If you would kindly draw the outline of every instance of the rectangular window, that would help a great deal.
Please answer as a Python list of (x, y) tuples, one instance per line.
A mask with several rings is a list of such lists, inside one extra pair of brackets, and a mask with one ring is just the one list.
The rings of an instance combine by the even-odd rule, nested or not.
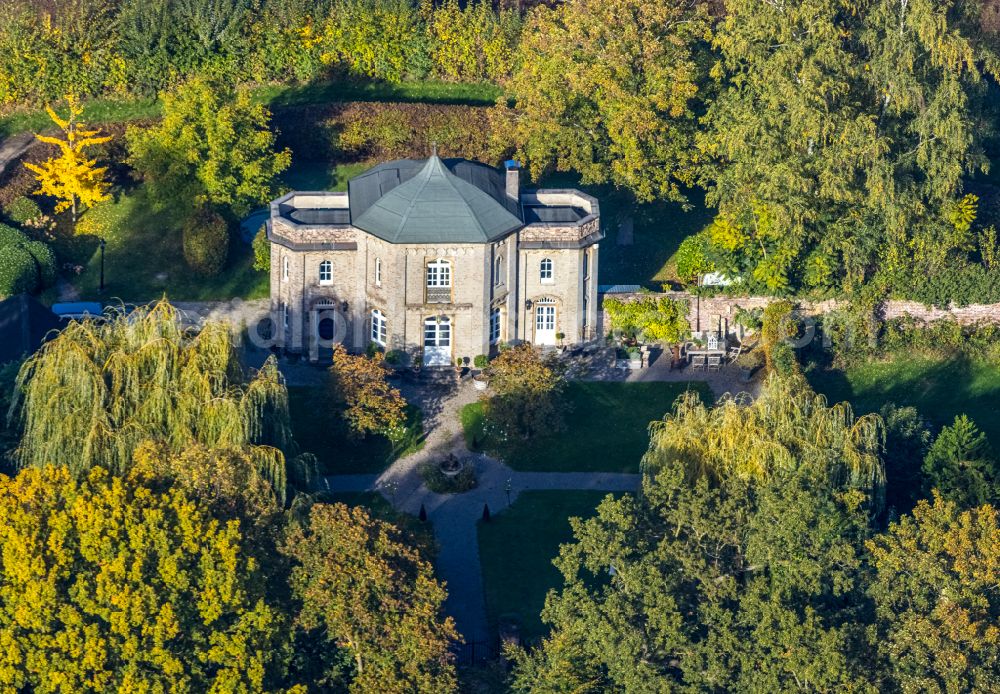
[(426, 276), (426, 303), (449, 303), (451, 299), (451, 288), (452, 284), (451, 263), (446, 260), (435, 260), (427, 265)]
[(289, 258), (286, 256), (283, 257), (282, 272), (282, 281), (288, 281), (289, 277)]
[(380, 310), (376, 309), (371, 312), (371, 340), (380, 345), (385, 346), (387, 337), (387, 322), (385, 316)]
[(375, 286), (381, 286), (382, 280), (382, 264), (380, 259), (376, 257), (375, 264)]
[(583, 254), (583, 276), (586, 280), (590, 275), (590, 264), (589, 251), (585, 250)]
[(490, 315), (490, 344), (496, 345), (500, 342), (501, 336), (501, 311), (499, 308), (493, 309)]

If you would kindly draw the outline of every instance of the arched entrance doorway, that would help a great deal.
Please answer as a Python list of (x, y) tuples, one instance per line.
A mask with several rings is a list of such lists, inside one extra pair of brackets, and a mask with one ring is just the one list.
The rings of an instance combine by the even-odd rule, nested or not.
[(534, 343), (540, 345), (556, 345), (556, 306), (554, 301), (546, 299), (542, 299), (534, 302), (535, 320)]

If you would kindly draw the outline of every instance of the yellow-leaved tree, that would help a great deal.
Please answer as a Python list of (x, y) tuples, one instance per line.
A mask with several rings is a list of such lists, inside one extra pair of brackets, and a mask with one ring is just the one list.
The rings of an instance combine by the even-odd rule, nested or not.
[(59, 200), (54, 211), (59, 212), (71, 209), (74, 226), (77, 220), (79, 205), (91, 206), (109, 198), (108, 192), (109, 184), (105, 179), (108, 167), (98, 167), (95, 159), (89, 159), (85, 153), (87, 148), (108, 142), (113, 138), (101, 135), (100, 129), (88, 130), (78, 119), (82, 112), (82, 108), (76, 96), (69, 95), (65, 98), (69, 108), (69, 117), (63, 120), (50, 106), (46, 108), (49, 117), (63, 132), (62, 137), (53, 137), (35, 134), (39, 141), (56, 146), (60, 153), (39, 164), (24, 163), (26, 167), (34, 173), (39, 184), (36, 195), (49, 195)]

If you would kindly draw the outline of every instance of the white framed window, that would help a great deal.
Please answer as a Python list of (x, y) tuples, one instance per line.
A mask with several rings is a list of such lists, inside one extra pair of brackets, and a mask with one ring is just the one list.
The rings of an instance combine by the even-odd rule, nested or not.
[(318, 276), (320, 285), (329, 285), (333, 283), (332, 262), (329, 260), (325, 260), (320, 263), (319, 267)]
[(451, 299), (452, 273), (451, 262), (439, 259), (428, 263), (426, 274), (426, 302), (431, 303), (450, 303)]
[(553, 261), (549, 258), (541, 259), (540, 266), (540, 281), (544, 284), (550, 284), (554, 282), (553, 267)]
[(371, 340), (376, 343), (382, 346), (386, 346), (387, 334), (387, 323), (385, 315), (378, 309), (374, 309), (371, 313)]
[(501, 310), (498, 308), (491, 310), (489, 328), (489, 336), (490, 344), (495, 345), (499, 343), (501, 338)]
[(382, 282), (382, 263), (380, 258), (376, 258), (374, 268), (374, 281), (376, 286), (381, 286)]
[(288, 281), (289, 277), (289, 270), (290, 264), (288, 256), (283, 256), (282, 273), (282, 281)]
[(494, 286), (499, 286), (504, 284), (504, 274), (503, 259), (502, 255), (498, 255), (494, 264)]
[(427, 288), (434, 288), (451, 287), (451, 265), (450, 261), (444, 260), (435, 260), (427, 265)]

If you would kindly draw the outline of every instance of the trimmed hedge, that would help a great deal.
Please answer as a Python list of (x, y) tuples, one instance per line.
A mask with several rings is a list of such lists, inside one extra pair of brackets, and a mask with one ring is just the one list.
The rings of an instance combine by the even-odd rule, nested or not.
[(9, 226), (0, 224), (0, 296), (9, 296), (25, 292), (33, 292), (55, 283), (57, 271), (55, 255), (49, 246), (39, 241), (30, 240), (25, 234)]
[(436, 142), (439, 154), (444, 157), (461, 157), (497, 164), (513, 152), (513, 144), (499, 112), (491, 107), (413, 103), (371, 102), (351, 102), (320, 107), (289, 109), (274, 112), (274, 123), (279, 132), (278, 145), (291, 147), (297, 159), (341, 162), (371, 159), (382, 161), (403, 158), (421, 159), (429, 155), (432, 142)]
[(4, 214), (11, 222), (21, 225), (27, 222), (37, 219), (42, 216), (42, 211), (38, 204), (32, 199), (26, 196), (20, 196), (4, 207)]
[(894, 281), (894, 297), (917, 301), (929, 306), (946, 307), (953, 303), (959, 306), (974, 304), (985, 304), (1000, 303), (1000, 267), (986, 268), (981, 264), (962, 260), (955, 260), (940, 271), (933, 274), (916, 270)]
[(254, 255), (253, 269), (259, 271), (266, 272), (270, 272), (270, 243), (267, 238), (266, 229), (266, 223), (260, 227), (252, 242), (252, 248)]
[(221, 215), (209, 208), (202, 208), (186, 221), (183, 228), (183, 254), (190, 268), (199, 275), (208, 276), (218, 273), (225, 265), (228, 254), (229, 240), (228, 225)]

